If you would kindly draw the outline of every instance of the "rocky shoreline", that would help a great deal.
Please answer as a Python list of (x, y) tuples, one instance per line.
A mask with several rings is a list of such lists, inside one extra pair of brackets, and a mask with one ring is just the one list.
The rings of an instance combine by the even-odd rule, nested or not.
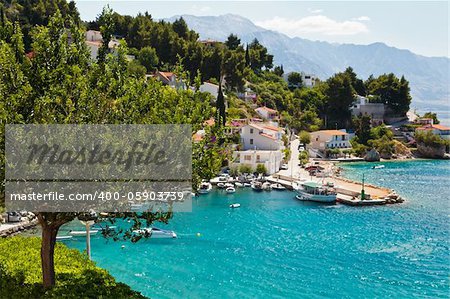
[(16, 235), (22, 232), (35, 227), (38, 223), (38, 221), (36, 218), (32, 220), (28, 220), (15, 223), (1, 224), (0, 227), (0, 238), (8, 237), (11, 236)]

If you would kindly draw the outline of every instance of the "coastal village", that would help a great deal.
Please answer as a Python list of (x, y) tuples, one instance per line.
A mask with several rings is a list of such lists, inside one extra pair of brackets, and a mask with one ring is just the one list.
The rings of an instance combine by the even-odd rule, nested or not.
[[(63, 1), (44, 10), (47, 14), (43, 20), (22, 20), (25, 24), (8, 20), (23, 12), (12, 3), (5, 11), (0, 4), (0, 68), (5, 72), (0, 77), (0, 94), (7, 104), (0, 106), (0, 113), (5, 116), (4, 124), (168, 124), (189, 125), (192, 129), (187, 135), (188, 145), (192, 136), (192, 175), (187, 182), (192, 188), (175, 190), (193, 200), (195, 208), (204, 208), (202, 200), (212, 209), (221, 206), (217, 213), (206, 213), (198, 219), (224, 219), (251, 208), (240, 203), (239, 195), (267, 197), (271, 200), (287, 200), (298, 209), (311, 206), (321, 208), (350, 206), (350, 211), (372, 211), (366, 207), (399, 204), (409, 200), (393, 189), (368, 183), (363, 173), (382, 173), (389, 168), (389, 161), (420, 159), (450, 159), (450, 127), (441, 124), (435, 112), (418, 113), (412, 109), (412, 97), (407, 77), (393, 73), (372, 75), (362, 80), (350, 65), (327, 78), (299, 69), (294, 71), (287, 65), (276, 65), (277, 60), (257, 38), (247, 43), (232, 33), (223, 41), (201, 38), (180, 16), (172, 23), (153, 19), (149, 13), (128, 16), (115, 13), (107, 5), (96, 20), (82, 22), (74, 4)], [(47, 293), (54, 297), (65, 297), (67, 290), (74, 285), (80, 290), (72, 293), (88, 298), (105, 297), (144, 298), (141, 294), (115, 279), (91, 260), (91, 235), (135, 243), (142, 239), (171, 239), (202, 240), (202, 233), (158, 228), (152, 224), (168, 225), (174, 214), (172, 210), (138, 210), (146, 205), (133, 201), (128, 202), (131, 211), (93, 211), (75, 212), (7, 211), (5, 204), (5, 185), (8, 180), (3, 172), (0, 207), (0, 242), (0, 249), (8, 250), (9, 258), (0, 257), (0, 283), (5, 286), (3, 292), (15, 292), (21, 285), (28, 285), (24, 291), (39, 297), (54, 289), (61, 293)], [(360, 178), (348, 179), (342, 164), (359, 163), (365, 167)], [(27, 249), (42, 263), (25, 281), (22, 267), (31, 261)], [(86, 284), (58, 282), (73, 278), (60, 269), (69, 268), (79, 277), (93, 276)], [(85, 253), (67, 249), (64, 243), (81, 239), (86, 242)], [(38, 226), (43, 238), (15, 236)], [(248, 247), (235, 247), (234, 253), (255, 250), (272, 252), (273, 248)], [(11, 268), (18, 278), (14, 280), (2, 275), (4, 264)], [(115, 257), (128, 254), (131, 246), (123, 244), (115, 251)], [(21, 263), (4, 263), (14, 255), (16, 249), (21, 252)], [(232, 248), (228, 240), (216, 235), (212, 243), (220, 239), (220, 247)], [(65, 266), (55, 270), (55, 262), (61, 261), (82, 266)], [(3, 148), (0, 157), (4, 167), (8, 159)], [(278, 232), (288, 231), (280, 219), (277, 228)], [(138, 272), (132, 277), (142, 279), (147, 274)], [(55, 259), (55, 248), (63, 253)], [(10, 286), (4, 282), (5, 278), (14, 282)], [(4, 141), (6, 133), (3, 127), (1, 134)], [(314, 235), (305, 233), (302, 238)]]

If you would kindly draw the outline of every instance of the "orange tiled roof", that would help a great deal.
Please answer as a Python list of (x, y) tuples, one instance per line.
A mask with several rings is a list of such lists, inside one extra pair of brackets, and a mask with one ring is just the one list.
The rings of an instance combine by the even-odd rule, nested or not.
[(319, 132), (317, 133), (323, 133), (329, 135), (338, 136), (342, 136), (347, 135), (347, 133), (337, 130), (323, 130), (314, 132), (313, 133)]
[(214, 126), (215, 125), (215, 121), (214, 118), (211, 118), (209, 119), (204, 122), (204, 125), (210, 126)]
[(267, 107), (265, 106), (261, 107), (256, 108), (256, 110), (264, 110), (268, 112), (274, 113), (278, 113), (278, 111)]
[(272, 139), (272, 140), (276, 140), (276, 138), (268, 134), (264, 133), (260, 133), (261, 136)]

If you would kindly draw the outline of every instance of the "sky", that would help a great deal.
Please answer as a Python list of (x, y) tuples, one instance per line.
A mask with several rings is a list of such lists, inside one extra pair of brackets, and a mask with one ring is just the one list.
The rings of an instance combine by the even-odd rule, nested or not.
[(216, 16), (231, 13), (245, 17), (261, 27), (283, 33), (291, 37), (298, 37), (329, 42), (363, 44), (368, 44), (376, 42), (383, 42), (390, 46), (410, 50), (415, 53), (426, 56), (441, 56), (450, 57), (449, 28), (449, 1), (443, 1), (295, 1), (148, 1), (99, 1), (75, 0), (83, 20), (94, 20), (105, 5), (109, 4), (111, 8), (121, 14), (135, 15), (139, 12), (147, 11), (156, 19), (167, 18), (176, 15), (190, 14), (200, 16)]

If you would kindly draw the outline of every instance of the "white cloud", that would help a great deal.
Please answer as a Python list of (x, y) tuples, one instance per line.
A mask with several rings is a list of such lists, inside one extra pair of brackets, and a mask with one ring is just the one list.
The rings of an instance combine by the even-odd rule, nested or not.
[(326, 35), (352, 35), (369, 32), (369, 30), (365, 24), (361, 22), (352, 20), (342, 21), (342, 22), (334, 20), (326, 16), (320, 15), (310, 16), (298, 19), (288, 19), (280, 17), (274, 17), (273, 19), (257, 22), (256, 24), (264, 28), (273, 30), (284, 33), (290, 36), (301, 36), (304, 34), (316, 33)]
[(357, 21), (369, 21), (371, 20), (370, 17), (366, 16), (359, 16), (361, 17), (353, 18), (352, 19), (352, 20)]
[(319, 14), (323, 12), (323, 10), (321, 9), (314, 9), (308, 8), (308, 12), (312, 14)]

